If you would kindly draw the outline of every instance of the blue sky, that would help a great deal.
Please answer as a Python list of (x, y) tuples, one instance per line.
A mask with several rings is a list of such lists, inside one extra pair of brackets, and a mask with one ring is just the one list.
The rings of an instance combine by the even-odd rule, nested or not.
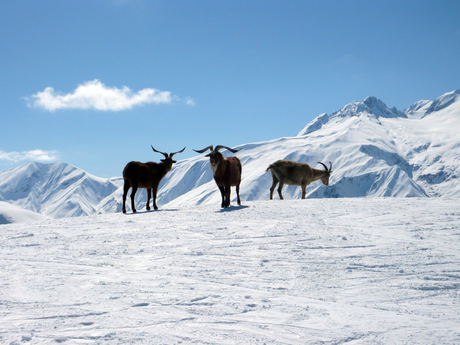
[(0, 170), (10, 169), (30, 161), (45, 162), (64, 161), (100, 177), (120, 176), (126, 163), (132, 160), (159, 161), (163, 156), (151, 150), (150, 145), (161, 151), (177, 151), (186, 146), (186, 151), (176, 157), (182, 159), (197, 155), (191, 150), (218, 144), (232, 146), (295, 135), (319, 114), (334, 112), (346, 104), (373, 96), (401, 110), (422, 99), (432, 99), (460, 87), (460, 1), (308, 1), (227, 1), (123, 0), (0, 1)]

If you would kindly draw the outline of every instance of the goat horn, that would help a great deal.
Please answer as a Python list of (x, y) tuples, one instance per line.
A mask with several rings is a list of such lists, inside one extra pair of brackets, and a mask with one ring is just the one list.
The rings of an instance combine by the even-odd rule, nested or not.
[(317, 162), (320, 164), (324, 167), (326, 171), (329, 171), (327, 167), (324, 163), (320, 162)]
[(168, 154), (164, 152), (159, 151), (153, 148), (152, 144), (151, 146), (154, 152), (160, 153), (164, 155), (166, 159), (167, 157), (168, 159)]
[(332, 172), (332, 162), (329, 161), (330, 165), (329, 171)]
[(221, 145), (217, 145), (215, 149), (215, 151), (219, 151), (220, 149), (224, 148), (230, 151), (230, 152), (235, 153), (241, 150), (242, 149), (237, 150), (230, 148), (226, 146)]
[(169, 157), (171, 157), (172, 158), (175, 154), (180, 153), (184, 151), (186, 147), (184, 147), (181, 151), (177, 151), (177, 152), (170, 153)]
[(203, 153), (209, 149), (212, 151), (213, 149), (213, 145), (211, 145), (201, 150), (196, 150), (194, 149), (195, 152), (199, 153)]

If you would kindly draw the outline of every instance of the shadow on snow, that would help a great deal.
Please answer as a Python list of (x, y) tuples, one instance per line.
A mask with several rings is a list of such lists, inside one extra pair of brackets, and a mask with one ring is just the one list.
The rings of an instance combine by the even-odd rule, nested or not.
[(239, 210), (244, 209), (250, 207), (245, 205), (241, 205), (239, 206), (230, 206), (227, 208), (223, 208), (216, 212), (222, 213), (223, 212), (230, 212)]

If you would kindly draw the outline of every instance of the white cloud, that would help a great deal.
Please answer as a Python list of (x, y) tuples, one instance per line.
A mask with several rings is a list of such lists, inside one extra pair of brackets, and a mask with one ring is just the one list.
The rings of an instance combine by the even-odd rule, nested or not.
[(54, 161), (59, 159), (58, 153), (55, 151), (45, 151), (36, 149), (38, 150), (25, 151), (21, 152), (4, 152), (0, 149), (0, 160), (5, 160), (13, 162), (17, 162), (29, 160), (43, 162), (47, 162)]
[(186, 105), (191, 106), (195, 106), (196, 104), (194, 100), (188, 97), (185, 100)]
[[(64, 94), (57, 92), (51, 87), (47, 87), (43, 91), (26, 98), (29, 107), (38, 107), (49, 111), (53, 111), (61, 109), (90, 109), (104, 111), (119, 111), (129, 109), (135, 106), (152, 103), (156, 104), (169, 103), (179, 98), (171, 94), (171, 92), (148, 88), (135, 92), (125, 86), (121, 89), (114, 87), (108, 87), (96, 79), (78, 86), (73, 93)], [(186, 104), (191, 105), (187, 99)]]

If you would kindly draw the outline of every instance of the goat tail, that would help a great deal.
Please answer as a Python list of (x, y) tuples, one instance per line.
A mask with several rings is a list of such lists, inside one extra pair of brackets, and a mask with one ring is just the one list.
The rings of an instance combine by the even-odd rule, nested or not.
[(270, 164), (267, 168), (265, 172), (267, 172), (272, 169), (276, 167), (275, 166), (274, 164)]

